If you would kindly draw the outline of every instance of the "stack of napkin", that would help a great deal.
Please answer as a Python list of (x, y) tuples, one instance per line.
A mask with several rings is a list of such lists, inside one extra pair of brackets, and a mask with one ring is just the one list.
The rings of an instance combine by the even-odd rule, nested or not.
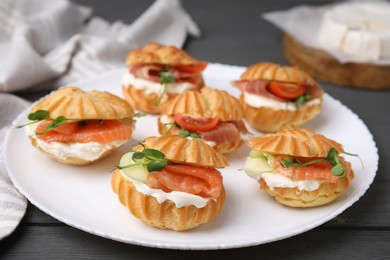
[[(198, 36), (200, 32), (197, 26), (182, 7), (179, 0), (156, 0), (131, 26), (120, 22), (110, 23), (98, 17), (93, 17), (91, 8), (80, 6), (66, 0), (53, 1), (49, 0), (0, 0), (0, 143), (1, 148), (6, 131), (15, 117), (30, 104), (14, 95), (1, 92), (30, 91), (52, 89), (73, 82), (90, 78), (115, 68), (123, 67), (127, 52), (134, 48), (141, 47), (149, 42), (157, 42), (182, 47), (188, 34)], [(25, 212), (27, 201), (12, 185), (10, 180), (0, 160), (0, 239), (10, 234), (19, 223)]]

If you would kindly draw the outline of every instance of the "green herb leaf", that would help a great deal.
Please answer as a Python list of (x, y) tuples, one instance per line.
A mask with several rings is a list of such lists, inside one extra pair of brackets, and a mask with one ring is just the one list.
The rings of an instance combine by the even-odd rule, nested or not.
[(160, 82), (161, 84), (165, 84), (174, 83), (176, 80), (174, 76), (169, 73), (169, 69), (168, 67), (166, 71), (162, 71), (160, 74)]
[(190, 137), (195, 138), (202, 138), (199, 134), (195, 133), (192, 133), (191, 132)]
[(34, 112), (33, 112), (28, 115), (28, 119), (32, 121), (39, 121), (47, 119), (50, 119), (50, 115), (48, 111), (44, 110), (38, 110)]
[(331, 169), (332, 175), (339, 177), (343, 176), (344, 172), (345, 172), (345, 168), (340, 164), (338, 164)]
[(151, 149), (147, 148), (146, 150), (145, 148), (143, 152), (147, 158), (153, 160), (161, 160), (165, 158), (165, 155), (161, 152), (155, 149)]
[(186, 137), (190, 136), (190, 132), (188, 130), (181, 128), (178, 133), (180, 136), (185, 138)]
[(201, 135), (198, 134), (194, 132), (191, 132), (187, 130), (176, 124), (176, 127), (180, 128), (179, 129), (178, 135), (185, 138), (187, 137), (196, 138), (202, 138)]
[(169, 163), (166, 161), (152, 161), (147, 164), (147, 168), (148, 172), (159, 171), (163, 170), (167, 165)]
[(287, 168), (292, 167), (294, 163), (292, 162), (294, 161), (290, 160), (291, 159), (287, 157), (283, 159), (283, 165), (281, 162), (282, 167)]
[(146, 116), (146, 114), (144, 113), (135, 113), (130, 117), (133, 118), (140, 118)]
[(132, 156), (132, 160), (135, 162), (136, 161), (144, 158), (145, 157), (145, 153), (141, 152), (135, 152)]
[(172, 75), (169, 72), (169, 66), (168, 64), (166, 68), (164, 71), (160, 72), (160, 77), (161, 89), (160, 94), (158, 98), (155, 102), (155, 105), (159, 105), (164, 95), (166, 94), (167, 84), (176, 82), (176, 78)]
[(337, 162), (335, 158), (336, 158), (339, 153), (336, 149), (332, 147), (333, 148), (330, 148), (327, 154), (327, 157), (326, 158), (329, 163), (334, 166), (338, 165), (337, 164)]
[(312, 99), (312, 96), (308, 94), (304, 93), (306, 94), (304, 94), (300, 96), (295, 100), (295, 104), (297, 108), (300, 108), (303, 104), (305, 102), (308, 100)]
[(33, 121), (26, 124), (14, 126), (17, 128), (21, 128), (26, 126), (29, 125), (33, 124), (46, 119), (50, 119), (50, 116), (48, 111), (44, 110), (38, 110), (36, 111), (31, 113), (26, 117), (31, 121)]

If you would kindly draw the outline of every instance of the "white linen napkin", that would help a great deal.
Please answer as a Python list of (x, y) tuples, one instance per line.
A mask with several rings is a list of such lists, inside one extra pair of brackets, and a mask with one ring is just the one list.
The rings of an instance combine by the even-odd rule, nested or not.
[(1, 0), (0, 7), (0, 92), (12, 92), (25, 89), (34, 90), (50, 89), (72, 82), (92, 77), (106, 71), (123, 65), (126, 53), (133, 48), (140, 47), (151, 41), (173, 45), (181, 48), (188, 33), (197, 36), (201, 33), (197, 26), (181, 6), (180, 0), (156, 0), (132, 25), (126, 25), (119, 21), (112, 24), (98, 17), (92, 17), (86, 25), (85, 20), (91, 16), (91, 8), (80, 6), (64, 0), (53, 1), (49, 0)]
[(3, 145), (2, 145), (5, 134), (13, 120), (20, 113), (30, 104), (26, 101), (11, 94), (0, 94), (0, 109), (1, 113), (0, 122), (0, 239), (1, 239), (11, 233), (19, 223), (25, 212), (26, 211), (27, 201), (11, 183), (10, 179), (6, 173), (3, 163)]
[[(101, 18), (95, 17), (90, 18), (92, 12), (90, 8), (77, 5), (66, 0), (0, 0), (0, 7), (0, 150), (3, 146), (5, 133), (14, 118), (27, 106), (28, 102), (10, 94), (1, 93), (25, 90), (31, 91), (56, 88), (69, 83), (90, 78), (115, 68), (123, 66), (127, 52), (136, 47), (141, 47), (149, 42), (155, 42), (182, 47), (188, 34), (199, 36), (200, 32), (197, 26), (181, 6), (181, 2), (177, 0), (157, 0), (130, 26), (119, 21), (111, 24)], [(0, 157), (0, 239), (9, 235), (16, 227), (25, 213), (27, 201), (13, 186), (3, 167), (3, 159)]]

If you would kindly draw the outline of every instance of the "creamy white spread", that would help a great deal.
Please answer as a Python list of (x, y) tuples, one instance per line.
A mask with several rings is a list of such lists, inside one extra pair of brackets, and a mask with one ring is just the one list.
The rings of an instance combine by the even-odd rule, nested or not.
[(169, 200), (173, 202), (177, 208), (179, 208), (190, 205), (193, 205), (198, 208), (202, 208), (206, 206), (210, 199), (208, 199), (195, 195), (183, 192), (174, 191), (167, 193), (162, 190), (158, 189), (153, 189), (149, 187), (143, 182), (139, 181), (127, 176), (123, 171), (121, 171), (122, 175), (134, 185), (138, 192), (151, 196), (157, 199), (160, 204), (164, 202), (165, 200)]
[(51, 154), (55, 156), (60, 159), (64, 160), (70, 157), (75, 157), (80, 158), (87, 161), (92, 161), (97, 159), (103, 154), (107, 151), (120, 146), (128, 140), (120, 141), (115, 141), (109, 144), (101, 144), (96, 142), (82, 143), (71, 143), (51, 142), (49, 143), (42, 140), (36, 138), (35, 132), (40, 122), (32, 124), (25, 127), (25, 131), (27, 135), (35, 139), (39, 147), (46, 152)]
[(175, 120), (173, 116), (167, 115), (161, 115), (160, 118), (160, 122), (163, 124), (171, 124), (175, 122)]
[[(321, 181), (311, 180), (303, 180), (297, 181), (287, 177), (281, 174), (279, 174), (271, 172), (262, 173), (257, 175), (258, 176), (254, 179), (260, 180), (258, 179), (263, 179), (272, 191), (275, 188), (298, 188), (298, 190), (303, 191), (301, 190), (312, 191), (318, 189), (322, 182)], [(256, 175), (252, 175), (250, 176), (254, 176)]]
[(344, 4), (336, 5), (325, 12), (323, 16), (318, 36), (319, 43), (326, 49), (338, 51), (349, 56), (374, 60), (390, 57), (390, 4), (384, 1), (360, 2), (349, 2)]
[(247, 175), (257, 180), (263, 179), (270, 189), (272, 190), (276, 188), (296, 188), (300, 191), (304, 190), (307, 191), (312, 191), (318, 189), (324, 181), (310, 180), (294, 180), (281, 174), (276, 173), (273, 168), (273, 158), (270, 158), (270, 155), (267, 154), (268, 158), (262, 157), (251, 157), (247, 158), (245, 164), (244, 169)]
[[(132, 74), (130, 72), (126, 72), (123, 78), (122, 82), (123, 86), (127, 87), (131, 86), (137, 89), (141, 89), (142, 90), (148, 95), (153, 94), (159, 94), (161, 91), (161, 83), (156, 82), (136, 77)], [(191, 83), (187, 82), (177, 82), (175, 83), (168, 83), (167, 86), (166, 92), (168, 93), (175, 94), (179, 94), (185, 91), (190, 90), (195, 88), (195, 85)]]
[[(253, 107), (257, 108), (264, 107), (271, 108), (277, 110), (281, 110), (296, 111), (297, 109), (295, 102), (284, 102), (265, 97), (258, 95), (249, 93), (245, 91), (244, 92), (244, 99), (245, 103)], [(316, 98), (305, 102), (300, 108), (316, 105), (321, 103), (320, 99)]]

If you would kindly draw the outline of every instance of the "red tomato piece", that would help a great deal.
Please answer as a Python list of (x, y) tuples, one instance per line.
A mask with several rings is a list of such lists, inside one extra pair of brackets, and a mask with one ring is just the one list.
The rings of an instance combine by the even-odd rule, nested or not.
[(295, 99), (304, 94), (306, 89), (302, 86), (294, 84), (288, 83), (282, 83), (274, 81), (272, 81), (268, 86), (268, 91), (277, 96), (281, 98), (288, 99)]
[(175, 122), (183, 128), (191, 132), (203, 131), (207, 131), (212, 129), (216, 127), (219, 121), (219, 118), (210, 118), (200, 117), (196, 118), (189, 116), (184, 115), (177, 113), (178, 114), (174, 114)]
[(179, 65), (175, 66), (175, 68), (181, 71), (191, 73), (195, 73), (203, 71), (207, 66), (209, 64), (206, 62), (199, 62), (201, 63), (186, 65)]

